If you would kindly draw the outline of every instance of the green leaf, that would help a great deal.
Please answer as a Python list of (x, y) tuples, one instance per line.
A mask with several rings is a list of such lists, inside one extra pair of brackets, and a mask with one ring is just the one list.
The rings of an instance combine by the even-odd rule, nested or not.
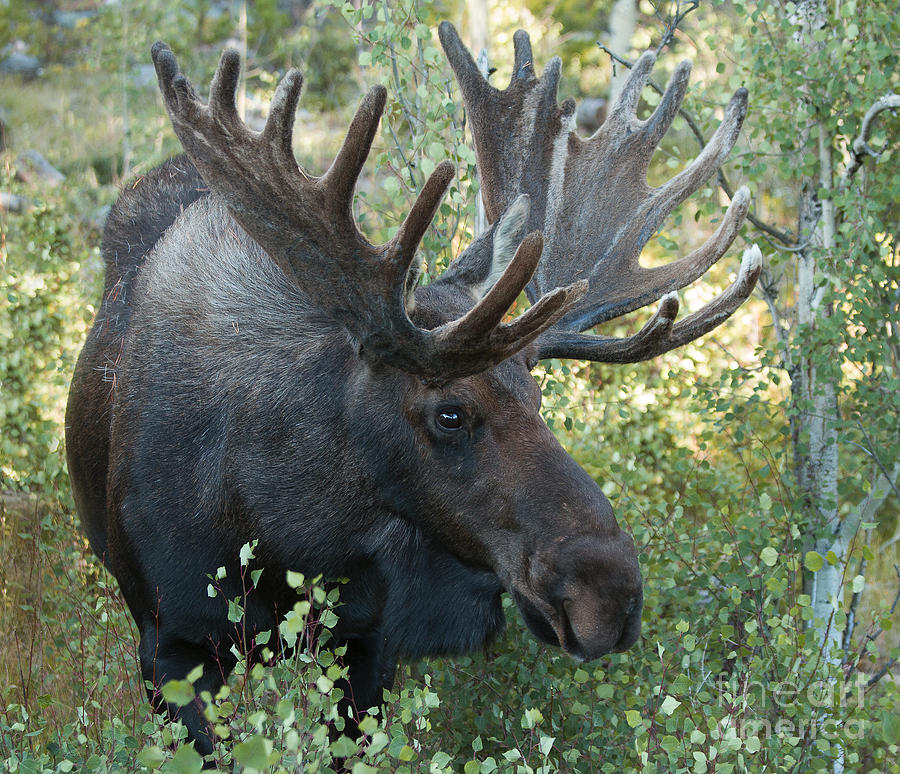
[(680, 701), (669, 695), (668, 694), (662, 703), (660, 708), (667, 716), (671, 716), (677, 708), (681, 705)]
[(852, 589), (853, 593), (860, 593), (863, 589), (865, 585), (865, 577), (862, 575), (856, 575), (852, 581)]
[(522, 729), (532, 729), (537, 725), (543, 721), (543, 714), (536, 708), (527, 708), (524, 713), (521, 722)]
[(201, 771), (203, 763), (202, 758), (191, 745), (182, 745), (176, 752), (172, 759), (167, 762), (161, 769), (166, 772), (172, 772), (172, 774), (197, 774)]
[(387, 734), (383, 731), (378, 730), (374, 733), (366, 746), (366, 753), (369, 757), (376, 755), (384, 749), (388, 744), (390, 740)]
[(482, 763), (480, 768), (481, 774), (492, 774), (492, 772), (497, 771), (498, 767), (496, 761), (492, 756), (488, 756)]
[(379, 727), (377, 719), (371, 715), (366, 715), (358, 722), (358, 727), (361, 733), (371, 736)]
[(640, 712), (635, 710), (629, 710), (625, 712), (625, 716), (627, 724), (632, 728), (636, 728), (640, 724), (642, 720), (642, 716)]
[(185, 706), (191, 703), (195, 697), (195, 692), (192, 683), (187, 680), (173, 680), (166, 683), (162, 686), (162, 693), (165, 700), (170, 703), (179, 706)]
[(186, 675), (186, 679), (192, 684), (199, 680), (203, 673), (204, 669), (203, 664), (199, 664)]
[(165, 759), (165, 754), (160, 747), (154, 745), (143, 748), (137, 755), (137, 761), (144, 766), (151, 769), (155, 769), (159, 767)]
[(760, 557), (764, 564), (770, 567), (776, 564), (778, 557), (778, 552), (775, 548), (768, 546), (761, 551)]
[(343, 734), (330, 745), (330, 750), (335, 757), (346, 758), (351, 756), (358, 752), (358, 743)]
[(597, 686), (595, 690), (598, 698), (603, 699), (611, 699), (614, 694), (614, 686), (609, 683), (604, 683)]
[(261, 734), (256, 734), (248, 739), (235, 745), (233, 749), (234, 759), (244, 767), (261, 771), (269, 767), (269, 758), (273, 749), (273, 742)]
[(432, 755), (431, 763), (432, 769), (436, 768), (439, 770), (444, 768), (451, 762), (451, 756), (444, 752), (440, 751)]
[(255, 557), (253, 550), (256, 546), (258, 541), (255, 540), (250, 543), (243, 544), (239, 552), (240, 562), (240, 566), (244, 567), (248, 565), (250, 559)]
[(288, 570), (286, 574), (286, 579), (288, 586), (295, 589), (300, 588), (304, 585), (305, 579), (304, 574), (294, 571)]
[(815, 551), (809, 551), (805, 553), (804, 563), (805, 567), (812, 572), (817, 572), (822, 569), (824, 562), (823, 557)]

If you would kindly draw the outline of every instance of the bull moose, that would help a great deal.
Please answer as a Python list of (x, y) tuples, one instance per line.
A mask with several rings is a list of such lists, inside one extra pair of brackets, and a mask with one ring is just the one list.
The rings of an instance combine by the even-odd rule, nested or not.
[[(233, 49), (223, 53), (204, 105), (165, 44), (154, 44), (152, 55), (166, 107), (185, 152), (127, 186), (110, 213), (103, 237), (105, 294), (73, 376), (66, 417), (68, 462), (77, 509), (91, 547), (115, 575), (139, 630), (141, 670), (156, 706), (183, 720), (198, 750), (209, 754), (215, 740), (199, 706), (167, 707), (158, 687), (204, 665), (196, 689), (215, 692), (233, 665), (234, 626), (207, 592), (208, 572), (236, 567), (240, 546), (254, 539), (262, 577), (243, 614), (245, 631), (271, 630), (296, 601), (285, 571), (346, 578), (335, 636), (346, 648), (351, 710), (377, 706), (399, 659), (471, 651), (496, 636), (504, 624), (500, 592), (509, 591), (532, 633), (581, 661), (630, 647), (639, 635), (643, 594), (636, 550), (595, 481), (564, 451), (540, 416), (541, 393), (530, 371), (541, 358), (565, 358), (624, 363), (648, 359), (704, 335), (733, 313), (751, 293), (759, 273), (759, 250), (747, 249), (735, 282), (706, 306), (676, 324), (677, 290), (699, 278), (732, 244), (748, 209), (749, 191), (739, 190), (711, 239), (687, 256), (655, 269), (639, 266), (640, 251), (673, 209), (714, 175), (737, 139), (746, 109), (746, 90), (736, 91), (713, 138), (692, 164), (660, 187), (648, 187), (646, 171), (685, 94), (691, 65), (680, 63), (652, 116), (640, 121), (635, 112), (656, 57), (643, 54), (601, 128), (587, 140), (574, 133), (575, 101), (556, 102), (561, 60), (554, 58), (537, 78), (527, 33), (516, 32), (513, 77), (503, 91), (485, 81), (452, 25), (443, 22), (439, 37), (459, 84), (474, 142), (488, 228), (434, 282), (420, 284), (417, 248), (455, 171), (449, 161), (437, 165), (393, 239), (379, 246), (367, 241), (352, 216), (354, 190), (385, 106), (386, 90), (378, 85), (366, 93), (331, 168), (318, 178), (298, 167), (291, 147), (302, 76), (293, 69), (279, 82), (263, 132), (249, 131), (234, 107), (241, 60)], [(584, 331), (661, 299), (659, 309), (637, 334), (620, 340)], [(532, 306), (509, 321), (506, 314), (524, 289)], [(227, 572), (223, 593), (236, 597), (238, 572)]]

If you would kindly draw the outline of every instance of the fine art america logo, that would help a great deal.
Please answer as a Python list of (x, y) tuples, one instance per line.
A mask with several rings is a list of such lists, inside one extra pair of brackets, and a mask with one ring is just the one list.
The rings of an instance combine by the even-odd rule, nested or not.
[[(865, 733), (865, 720), (857, 717), (837, 719), (835, 710), (851, 707), (864, 708), (868, 676), (858, 672), (850, 684), (842, 684), (822, 679), (810, 681), (789, 678), (774, 682), (747, 681), (720, 676), (716, 681), (719, 706), (727, 710), (730, 716), (720, 722), (719, 732), (723, 738), (736, 737), (742, 739), (780, 737), (788, 740), (792, 738), (861, 739)], [(809, 714), (808, 707), (819, 711)]]

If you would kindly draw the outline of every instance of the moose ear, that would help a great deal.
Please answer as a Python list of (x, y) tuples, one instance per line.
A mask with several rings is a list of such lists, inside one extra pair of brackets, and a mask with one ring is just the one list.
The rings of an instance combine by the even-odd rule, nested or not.
[(494, 232), (492, 257), (490, 266), (485, 277), (478, 282), (470, 285), (469, 290), (477, 301), (485, 296), (504, 273), (515, 255), (521, 240), (523, 231), (530, 212), (530, 197), (526, 194), (522, 194), (517, 197), (500, 218)]

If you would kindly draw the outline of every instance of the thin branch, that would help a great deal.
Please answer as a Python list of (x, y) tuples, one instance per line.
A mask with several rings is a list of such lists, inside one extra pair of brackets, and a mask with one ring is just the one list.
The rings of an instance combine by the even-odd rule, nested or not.
[[(854, 664), (852, 664), (845, 677), (844, 682), (848, 683), (856, 671), (860, 660), (867, 644), (874, 641), (883, 634), (884, 628), (879, 626), (876, 631), (868, 633), (861, 643), (857, 652), (857, 657)], [(898, 579), (898, 587), (888, 615), (893, 616), (900, 601), (900, 567), (895, 564), (894, 569)], [(867, 683), (867, 687), (870, 687), (876, 683), (883, 677), (896, 661), (896, 659), (892, 659), (883, 670), (873, 676)]]
[(857, 419), (857, 424), (870, 447), (866, 450), (875, 462), (889, 486), (893, 491), (896, 496), (900, 499), (900, 491), (896, 485), (895, 480), (900, 470), (900, 462), (895, 463), (894, 470), (889, 473), (875, 451), (874, 445), (871, 439), (861, 421)]
[[(859, 591), (854, 591), (852, 595), (850, 604), (847, 613), (847, 619), (841, 648), (845, 654), (849, 655), (852, 639), (856, 624), (856, 611), (862, 595), (862, 589)], [(865, 576), (867, 563), (865, 557), (860, 557), (859, 562), (857, 575)]]
[(840, 186), (841, 190), (845, 189), (851, 179), (862, 165), (867, 156), (878, 158), (885, 149), (875, 150), (868, 145), (874, 121), (879, 114), (886, 110), (900, 108), (900, 94), (890, 94), (881, 97), (869, 108), (863, 119), (859, 134), (852, 144), (850, 161), (842, 177)]
[[(747, 219), (759, 229), (785, 245), (794, 246), (797, 242), (797, 238), (788, 231), (782, 231), (768, 224), (761, 220), (751, 212), (747, 212)], [(697, 140), (701, 149), (706, 147), (707, 142), (695, 119), (684, 108), (679, 108), (678, 113), (685, 121)], [(718, 174), (718, 184), (731, 200), (734, 196), (734, 190), (725, 176), (723, 170), (719, 167)], [(618, 56), (604, 45), (598, 42), (597, 46), (615, 61), (630, 69), (633, 67), (633, 63)], [(647, 84), (661, 96), (665, 90), (649, 78)]]
[(769, 236), (764, 234), (763, 236), (770, 245), (776, 250), (781, 252), (796, 253), (802, 252), (808, 248), (811, 243), (811, 239), (808, 239), (804, 242), (795, 246), (781, 245), (777, 244), (769, 238)]
[(682, 0), (676, 0), (674, 14), (670, 14), (664, 21), (658, 10), (656, 11), (656, 15), (665, 25), (661, 40), (656, 50), (656, 55), (659, 56), (663, 49), (671, 43), (674, 38), (675, 33), (683, 19), (699, 6), (699, 0), (689, 0), (687, 5), (682, 11)]
[(884, 666), (884, 667), (870, 677), (866, 684), (866, 689), (870, 688), (882, 679), (896, 664), (899, 659), (896, 657), (892, 657)]

